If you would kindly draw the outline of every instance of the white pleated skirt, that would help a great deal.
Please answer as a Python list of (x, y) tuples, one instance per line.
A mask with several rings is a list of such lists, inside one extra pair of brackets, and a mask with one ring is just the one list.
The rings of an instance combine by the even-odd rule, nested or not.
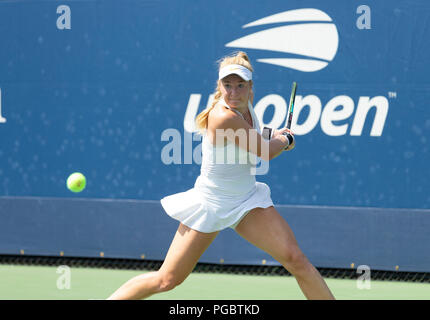
[(179, 221), (190, 228), (201, 232), (208, 233), (222, 230), (229, 227), (234, 229), (250, 210), (258, 207), (265, 208), (273, 206), (270, 189), (268, 185), (261, 182), (256, 182), (245, 194), (234, 195), (217, 192), (217, 188), (205, 188), (209, 184), (206, 176), (199, 176), (196, 181), (195, 186), (187, 191), (174, 194), (164, 197), (160, 201), (163, 208), (169, 216)]

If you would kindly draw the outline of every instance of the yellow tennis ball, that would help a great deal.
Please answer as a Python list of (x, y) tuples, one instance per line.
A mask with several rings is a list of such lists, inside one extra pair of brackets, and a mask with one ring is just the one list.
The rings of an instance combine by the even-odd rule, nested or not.
[(81, 173), (79, 172), (75, 172), (70, 175), (67, 180), (67, 187), (70, 191), (75, 192), (81, 192), (86, 186), (86, 180), (85, 176)]

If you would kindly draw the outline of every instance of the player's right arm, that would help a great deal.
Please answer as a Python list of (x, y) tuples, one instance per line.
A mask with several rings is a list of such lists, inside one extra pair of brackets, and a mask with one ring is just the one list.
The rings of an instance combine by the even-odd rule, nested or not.
[(270, 140), (265, 139), (241, 117), (237, 114), (230, 110), (224, 110), (218, 114), (213, 124), (217, 138), (225, 137), (243, 149), (254, 154), (263, 160), (268, 161), (273, 159), (282, 153), (288, 144), (288, 139), (282, 135), (278, 135)]

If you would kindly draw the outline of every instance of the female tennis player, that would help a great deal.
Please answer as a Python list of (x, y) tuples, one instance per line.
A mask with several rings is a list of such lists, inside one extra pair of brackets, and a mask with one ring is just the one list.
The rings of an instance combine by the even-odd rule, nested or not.
[[(257, 157), (270, 161), (284, 152), (294, 148), (296, 141), (287, 138), (286, 133), (294, 134), (288, 129), (275, 130), (270, 140), (262, 137), (259, 123), (252, 106), (253, 98), (252, 66), (246, 53), (239, 52), (225, 57), (219, 63), (219, 74), (213, 104), (196, 116), (196, 125), (202, 135), (202, 160), (201, 171), (193, 188), (187, 191), (167, 196), (160, 201), (167, 214), (180, 222), (176, 233), (162, 265), (158, 271), (146, 273), (133, 278), (121, 286), (109, 299), (142, 299), (157, 293), (171, 290), (183, 282), (192, 271), (203, 253), (221, 230), (230, 227), (246, 240), (269, 254), (286, 268), (296, 279), (306, 299), (330, 299), (334, 298), (320, 274), (308, 260), (299, 247), (291, 229), (275, 208), (271, 199), (270, 189), (267, 184), (256, 181), (251, 169), (257, 162), (246, 161), (225, 162), (214, 156), (221, 151), (234, 150), (235, 160), (242, 159), (244, 155)], [(245, 133), (245, 139), (240, 138), (237, 132)]]

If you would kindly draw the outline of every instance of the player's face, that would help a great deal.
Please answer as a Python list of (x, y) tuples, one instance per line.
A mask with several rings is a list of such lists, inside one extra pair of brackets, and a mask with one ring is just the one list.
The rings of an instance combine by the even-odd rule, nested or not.
[(246, 81), (239, 76), (234, 74), (232, 74), (222, 79), (220, 87), (221, 92), (226, 103), (235, 107), (242, 107), (244, 108), (248, 106), (248, 101), (249, 99), (251, 86), (249, 82)]

